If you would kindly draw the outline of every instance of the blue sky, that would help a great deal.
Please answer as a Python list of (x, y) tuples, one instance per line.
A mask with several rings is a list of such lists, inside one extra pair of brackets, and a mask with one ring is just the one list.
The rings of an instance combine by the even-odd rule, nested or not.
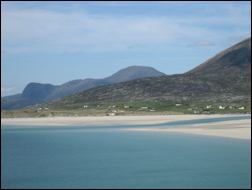
[(72, 2), (6, 2), (1, 2), (1, 78), (1, 96), (22, 92), (23, 88), (30, 82), (50, 83), (57, 85), (74, 79), (95, 78), (104, 78), (123, 68), (133, 65), (151, 66), (167, 74), (174, 74), (186, 72), (222, 50), (246, 38), (251, 36), (251, 5), (250, 1), (238, 2), (161, 2)]

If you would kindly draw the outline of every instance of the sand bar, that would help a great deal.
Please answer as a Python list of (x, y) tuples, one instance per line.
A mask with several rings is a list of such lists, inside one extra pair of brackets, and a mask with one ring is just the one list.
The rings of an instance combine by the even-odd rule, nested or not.
[[(225, 115), (218, 114), (214, 115), (161, 115), (139, 116), (107, 116), (73, 117), (59, 117), (37, 118), (5, 118), (1, 119), (1, 125), (13, 125), (18, 128), (20, 126), (25, 126), (33, 128), (39, 126), (55, 126), (70, 127), (74, 125), (86, 126), (99, 125), (112, 125), (121, 124), (125, 125), (154, 124), (177, 121), (186, 120), (202, 119), (209, 118), (218, 118), (232, 116), (244, 116), (242, 115)], [(165, 128), (165, 126), (160, 127), (146, 128), (143, 127), (139, 128), (134, 128), (126, 129), (124, 130), (145, 131), (168, 132), (175, 132), (193, 134), (226, 137), (244, 139), (251, 139), (251, 119), (246, 119), (242, 120), (238, 120), (217, 122), (213, 123), (201, 124), (195, 124), (188, 126), (181, 127), (179, 126)]]
[(231, 116), (241, 116), (239, 115), (226, 115), (217, 114), (213, 115), (157, 115), (135, 116), (95, 116), (73, 117), (54, 117), (32, 118), (2, 118), (1, 120), (1, 124), (6, 125), (31, 125), (35, 127), (35, 126), (42, 125), (51, 125), (49, 126), (60, 125), (94, 125), (105, 124), (103, 125), (110, 124), (156, 124), (166, 122), (182, 120), (189, 120), (196, 119), (224, 117)]
[(190, 125), (190, 127), (186, 126), (178, 126), (166, 128), (165, 127), (159, 128), (143, 128), (127, 129), (125, 130), (136, 131), (141, 131), (160, 132), (167, 133), (171, 132), (176, 133), (182, 133), (187, 134), (202, 135), (213, 136), (231, 138), (240, 139), (251, 140), (251, 120), (249, 119), (244, 119), (246, 120), (229, 121), (225, 121), (213, 123), (203, 124), (198, 124)]

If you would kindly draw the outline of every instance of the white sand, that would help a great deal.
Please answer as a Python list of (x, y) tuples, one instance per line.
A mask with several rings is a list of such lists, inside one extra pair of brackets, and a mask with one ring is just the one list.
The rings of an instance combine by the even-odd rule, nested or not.
[[(1, 119), (1, 125), (15, 125), (16, 128), (23, 125), (32, 127), (41, 126), (63, 126), (67, 127), (73, 125), (83, 125), (84, 128), (86, 124), (87, 125), (98, 125), (121, 124), (129, 125), (134, 124), (155, 124), (173, 121), (186, 120), (223, 117), (230, 116), (235, 116), (233, 115), (222, 115), (218, 114), (214, 115), (161, 115), (139, 116), (105, 116), (83, 117), (59, 117), (37, 118), (7, 118)], [(176, 128), (154, 128), (140, 128), (128, 129), (126, 130), (145, 131), (171, 132), (177, 132), (194, 134), (203, 135), (208, 135), (226, 137), (245, 139), (251, 139), (251, 122), (250, 118), (245, 120), (239, 120), (220, 122), (205, 124), (190, 125), (191, 129), (187, 126)]]
[(126, 130), (139, 131), (144, 131), (169, 132), (173, 132), (189, 134), (202, 135), (213, 136), (224, 137), (240, 139), (244, 139), (251, 140), (251, 122), (250, 118), (245, 120), (227, 121), (212, 123), (204, 124), (200, 124), (190, 125), (190, 128), (189, 128), (185, 126), (178, 127), (178, 126), (174, 127), (164, 128), (165, 127), (159, 128), (142, 128), (128, 129)]
[(57, 117), (35, 118), (5, 118), (1, 119), (1, 124), (8, 125), (34, 125), (32, 126), (41, 125), (52, 125), (50, 126), (59, 125), (73, 125), (77, 124), (84, 125), (110, 124), (154, 124), (172, 121), (183, 120), (200, 119), (204, 118), (208, 118), (225, 117), (229, 115), (223, 115), (217, 114), (215, 115), (163, 115), (129, 116), (96, 116), (74, 117)]

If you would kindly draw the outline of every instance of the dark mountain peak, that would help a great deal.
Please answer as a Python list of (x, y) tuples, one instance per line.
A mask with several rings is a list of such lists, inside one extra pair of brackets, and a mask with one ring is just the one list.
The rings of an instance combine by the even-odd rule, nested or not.
[(151, 67), (145, 66), (129, 66), (129, 67), (122, 69), (117, 72), (109, 77), (105, 78), (105, 80), (114, 83), (122, 82), (126, 81), (140, 78), (153, 77), (164, 76), (165, 74), (160, 72), (155, 69)]
[(32, 82), (33, 83), (29, 83), (25, 88), (22, 93), (22, 97), (24, 98), (28, 98), (32, 99), (41, 100), (45, 99), (48, 95), (49, 94), (56, 88), (58, 87), (50, 84), (44, 84)]
[(25, 93), (29, 90), (36, 88), (49, 88), (56, 87), (54, 85), (47, 83), (46, 84), (42, 83), (30, 82), (32, 83), (28, 83), (25, 88), (24, 87), (23, 93)]
[(250, 70), (251, 64), (251, 38), (248, 38), (244, 40), (219, 53), (205, 62), (193, 69), (186, 73), (189, 74), (195, 74), (199, 75), (204, 74), (216, 74), (221, 72), (222, 74), (232, 72), (240, 72), (242, 69), (242, 72), (246, 70)]

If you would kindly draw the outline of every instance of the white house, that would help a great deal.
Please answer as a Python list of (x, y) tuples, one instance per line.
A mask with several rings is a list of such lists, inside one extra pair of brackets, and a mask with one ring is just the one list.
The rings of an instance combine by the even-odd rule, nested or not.
[(181, 104), (174, 104), (177, 106), (181, 106)]
[(225, 107), (221, 105), (220, 104), (219, 109), (223, 109), (221, 110), (225, 109)]
[(238, 108), (240, 110), (244, 110), (246, 108), (243, 106)]
[(83, 108), (88, 108), (88, 106), (86, 105), (84, 105)]
[(141, 109), (148, 109), (148, 107), (141, 107)]
[(209, 109), (213, 106), (211, 105), (207, 105), (206, 108)]

